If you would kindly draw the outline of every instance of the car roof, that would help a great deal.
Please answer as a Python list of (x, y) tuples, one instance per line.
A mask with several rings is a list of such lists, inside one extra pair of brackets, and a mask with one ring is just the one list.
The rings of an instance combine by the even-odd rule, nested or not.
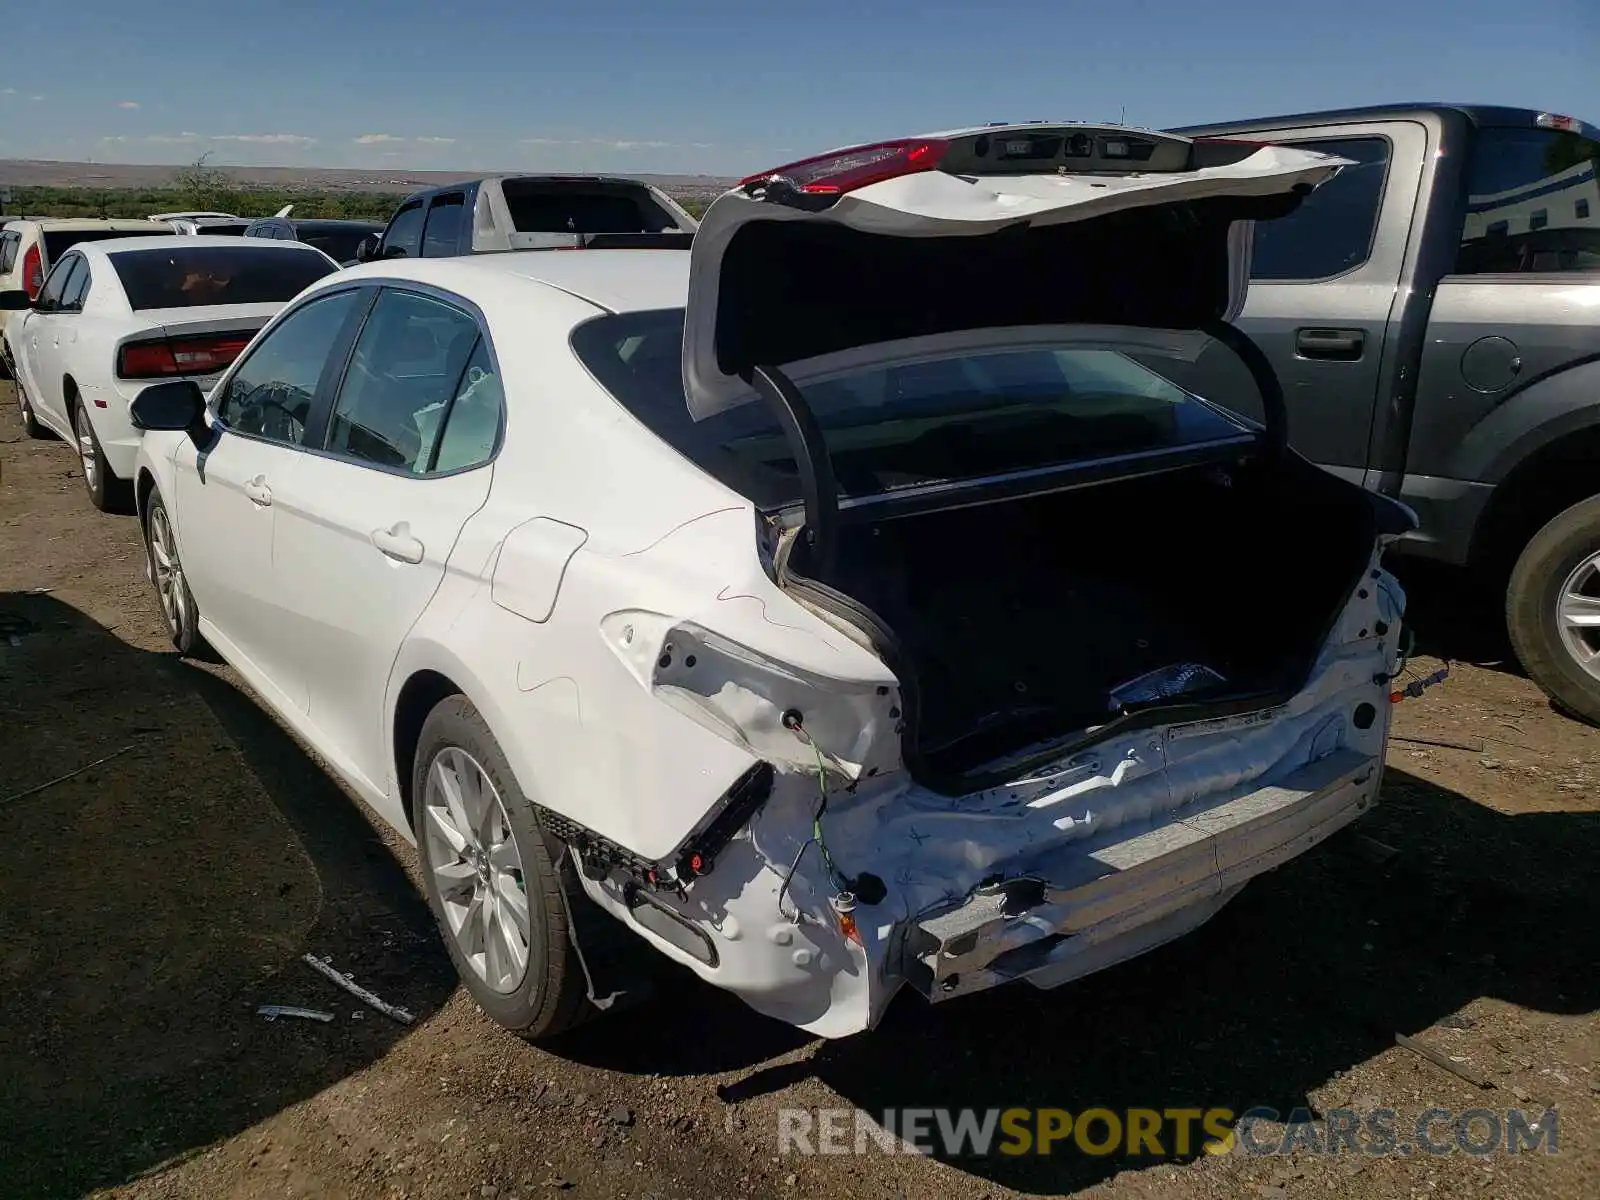
[(1502, 106), (1437, 102), (1398, 103), (1262, 117), (1192, 126), (1177, 127), (1168, 131), (1190, 137), (1274, 129), (1286, 125), (1317, 125), (1400, 119), (1426, 113), (1448, 118), (1463, 119), (1477, 127), (1536, 127), (1540, 110)]
[(473, 287), (532, 282), (554, 288), (614, 313), (684, 307), (687, 297), (690, 255), (686, 249), (637, 249), (585, 250), (525, 250), (436, 259), (419, 258), (391, 259), (350, 268), (339, 273), (339, 280), (366, 277), (391, 278), (427, 283), (472, 298)]
[(153, 226), (150, 221), (140, 218), (106, 219), (84, 218), (32, 218), (29, 222), (40, 226), (43, 232), (110, 230), (148, 230)]
[(307, 247), (299, 243), (274, 241), (266, 239), (242, 239), (234, 236), (197, 234), (192, 236), (157, 233), (153, 235), (80, 243), (70, 249), (92, 254), (110, 255), (130, 251), (156, 248), (151, 244), (168, 245), (174, 244), (185, 250), (212, 247), (242, 247), (252, 252), (264, 252), (286, 250), (306, 251)]

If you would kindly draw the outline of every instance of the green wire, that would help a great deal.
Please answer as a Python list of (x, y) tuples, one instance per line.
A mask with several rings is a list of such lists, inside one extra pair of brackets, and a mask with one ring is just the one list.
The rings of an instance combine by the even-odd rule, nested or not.
[(812, 839), (816, 843), (832, 882), (842, 890), (848, 890), (841, 872), (837, 868), (824, 840), (821, 820), (827, 806), (827, 796), (825, 778), (825, 765), (820, 749), (808, 735), (806, 740), (811, 746), (816, 757), (820, 804), (814, 815)]

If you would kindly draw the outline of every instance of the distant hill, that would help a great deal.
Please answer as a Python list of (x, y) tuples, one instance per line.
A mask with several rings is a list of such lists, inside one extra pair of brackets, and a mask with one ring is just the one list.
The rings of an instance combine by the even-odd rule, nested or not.
[[(326, 193), (346, 191), (399, 193), (495, 173), (515, 174), (528, 172), (413, 171), (219, 165), (209, 168), (227, 177), (234, 186), (292, 192)], [(0, 159), (0, 186), (27, 187), (129, 189), (173, 187), (180, 173), (191, 168), (181, 165), (113, 164), (21, 159)], [(638, 174), (616, 171), (654, 184), (678, 197), (710, 199), (732, 185), (735, 180), (701, 175)]]

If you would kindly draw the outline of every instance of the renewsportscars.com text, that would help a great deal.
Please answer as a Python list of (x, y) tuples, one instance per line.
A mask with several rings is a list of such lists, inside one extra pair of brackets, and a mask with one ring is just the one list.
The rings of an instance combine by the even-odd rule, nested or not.
[(791, 1155), (913, 1154), (946, 1158), (1072, 1154), (1145, 1158), (1185, 1157), (1196, 1154), (1275, 1154), (1444, 1155), (1461, 1153), (1476, 1156), (1558, 1151), (1557, 1111), (1427, 1108), (1409, 1119), (1393, 1109), (1331, 1109), (1314, 1116), (1303, 1108), (1284, 1114), (1265, 1107), (1239, 1113), (1227, 1108), (1089, 1108), (1076, 1112), (1058, 1108), (1016, 1108), (1000, 1109), (907, 1108), (872, 1114), (852, 1108), (778, 1110), (778, 1152)]

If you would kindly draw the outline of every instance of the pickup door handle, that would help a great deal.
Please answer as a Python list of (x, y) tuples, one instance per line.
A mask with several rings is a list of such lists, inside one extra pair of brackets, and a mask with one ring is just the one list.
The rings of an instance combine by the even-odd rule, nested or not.
[(272, 493), (270, 488), (267, 484), (264, 476), (259, 475), (243, 484), (243, 489), (245, 494), (250, 501), (260, 507), (270, 506), (272, 502)]
[(422, 542), (410, 534), (408, 522), (399, 522), (390, 528), (374, 530), (371, 535), (374, 546), (386, 556), (394, 560), (414, 565), (423, 562), (425, 548)]
[(1353, 361), (1362, 358), (1365, 336), (1364, 331), (1357, 329), (1303, 328), (1296, 331), (1295, 345), (1297, 354), (1301, 357), (1313, 359)]

